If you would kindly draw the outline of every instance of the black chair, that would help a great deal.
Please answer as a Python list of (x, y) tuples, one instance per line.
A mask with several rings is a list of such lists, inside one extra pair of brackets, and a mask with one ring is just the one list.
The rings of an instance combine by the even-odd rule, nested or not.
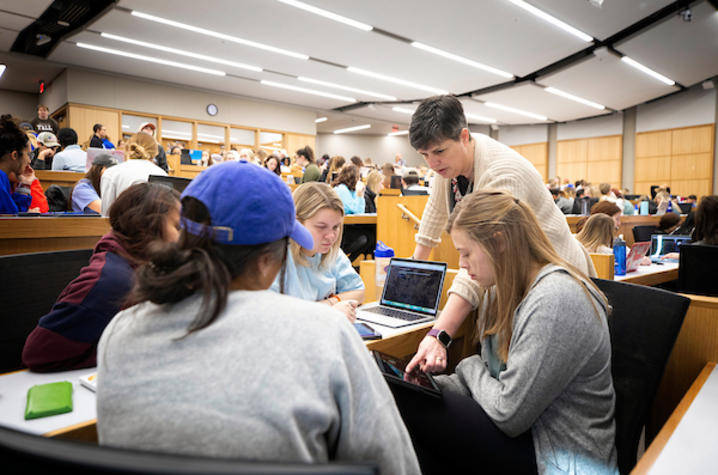
[(0, 256), (0, 287), (6, 297), (3, 301), (0, 322), (0, 373), (22, 368), (21, 355), (26, 338), (37, 324), (39, 319), (48, 312), (65, 286), (79, 275), (80, 269), (88, 263), (92, 250), (79, 250)]
[(678, 286), (679, 291), (689, 293), (712, 296), (718, 296), (718, 280), (717, 276), (718, 262), (718, 246), (692, 244), (680, 246), (680, 252)]
[(155, 474), (159, 475), (184, 474), (269, 474), (372, 475), (378, 473), (377, 468), (369, 464), (334, 463), (324, 464), (314, 464), (255, 462), (239, 460), (177, 455), (110, 448), (88, 443), (47, 438), (20, 432), (8, 428), (0, 427), (0, 458), (7, 473), (44, 473), (80, 475), (89, 474)]
[(402, 196), (424, 196), (429, 194), (427, 190), (418, 190), (402, 189), (402, 193), (401, 191)]
[(651, 242), (651, 235), (657, 234), (658, 227), (654, 225), (640, 225), (632, 227), (632, 231), (634, 239), (634, 242)]
[(690, 299), (668, 291), (650, 287), (600, 279), (592, 279), (606, 296), (613, 310), (608, 319), (612, 352), (612, 376), (616, 399), (615, 413), (618, 466), (620, 473), (628, 474), (635, 465), (639, 441), (668, 359), (690, 303)]

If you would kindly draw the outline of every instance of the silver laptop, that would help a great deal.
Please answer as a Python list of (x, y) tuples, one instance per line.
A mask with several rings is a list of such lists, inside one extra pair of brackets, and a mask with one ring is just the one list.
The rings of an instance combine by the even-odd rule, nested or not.
[(409, 259), (392, 258), (388, 267), (381, 300), (358, 308), (356, 319), (389, 327), (396, 328), (432, 320), (438, 316), (438, 309), (447, 267), (446, 263), (413, 260)]

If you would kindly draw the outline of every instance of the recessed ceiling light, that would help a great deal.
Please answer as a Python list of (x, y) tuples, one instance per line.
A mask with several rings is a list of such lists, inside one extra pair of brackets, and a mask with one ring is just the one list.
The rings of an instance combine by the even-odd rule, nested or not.
[(78, 42), (76, 45), (81, 48), (93, 50), (106, 53), (154, 63), (201, 72), (218, 76), (227, 76), (224, 71), (201, 67), (193, 65), (147, 56), (109, 48)]
[(646, 74), (660, 81), (669, 86), (675, 85), (675, 81), (672, 80), (634, 60), (627, 56), (622, 56), (620, 60), (624, 62)]
[(136, 45), (148, 48), (171, 53), (203, 60), (258, 72), (262, 72), (262, 68), (237, 62), (188, 51), (150, 43), (103, 32), (100, 36), (113, 40)]
[(278, 0), (280, 2), (306, 11), (353, 27), (366, 31), (370, 31), (374, 28), (372, 26), (322, 9), (296, 0)]
[(399, 131), (393, 132), (386, 134), (389, 136), (395, 136), (408, 135), (409, 131), (410, 130), (403, 130)]
[(577, 96), (571, 94), (552, 87), (547, 87), (543, 89), (549, 93), (563, 97), (573, 101), (578, 102), (593, 108), (600, 110), (604, 110), (605, 106)]
[(571, 34), (586, 42), (591, 42), (594, 40), (591, 36), (564, 22), (533, 6), (522, 0), (507, 0), (511, 3), (538, 17)]
[(358, 102), (354, 98), (346, 96), (337, 95), (330, 93), (286, 84), (273, 82), (274, 81), (261, 80), (260, 82), (261, 84), (273, 87), (286, 89), (309, 94), (325, 97), (347, 102)]
[(449, 92), (439, 89), (405, 80), (366, 70), (350, 66), (349, 65), (346, 69), (350, 72), (397, 84), (433, 93), (439, 95), (445, 95)]
[(492, 123), (492, 124), (497, 122), (497, 120), (493, 118), (487, 117), (469, 113), (465, 113), (466, 118), (481, 122)]
[(300, 76), (297, 79), (300, 81), (307, 82), (319, 85), (345, 90), (379, 98), (391, 101), (396, 101), (398, 98), (391, 96), (356, 88), (341, 85), (321, 80)]
[(4, 64), (0, 64), (0, 76), (1, 78), (3, 74), (6, 69), (6, 65)]
[(321, 123), (326, 121), (329, 119), (326, 117), (321, 117), (316, 119), (315, 118), (315, 123)]
[(339, 134), (362, 130), (370, 128), (371, 126), (370, 124), (366, 124), (364, 125), (357, 126), (341, 129), (336, 130), (332, 133), (336, 134)]
[(309, 56), (307, 55), (249, 40), (218, 32), (199, 27), (194, 26), (133, 10), (131, 15), (144, 19), (205, 35), (217, 38), (276, 53), (285, 55), (304, 60), (308, 60)]
[(468, 65), (473, 67), (502, 77), (508, 79), (513, 79), (515, 76), (509, 73), (461, 56), (451, 53), (415, 41), (410, 44), (417, 48), (452, 60), (461, 63)]
[(549, 119), (545, 116), (525, 111), (511, 107), (491, 102), (485, 102), (484, 105), (492, 108), (509, 112), (543, 121), (547, 120)]
[(415, 111), (415, 110), (398, 106), (394, 106), (396, 107), (392, 107), (392, 110), (400, 113), (412, 115)]

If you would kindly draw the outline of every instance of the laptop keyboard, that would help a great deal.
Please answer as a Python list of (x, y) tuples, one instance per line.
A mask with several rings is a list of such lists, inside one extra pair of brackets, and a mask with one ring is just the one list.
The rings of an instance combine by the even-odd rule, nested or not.
[(378, 306), (362, 310), (402, 320), (411, 321), (422, 319), (428, 317), (425, 315), (421, 315), (409, 313), (405, 311), (389, 309), (381, 306)]

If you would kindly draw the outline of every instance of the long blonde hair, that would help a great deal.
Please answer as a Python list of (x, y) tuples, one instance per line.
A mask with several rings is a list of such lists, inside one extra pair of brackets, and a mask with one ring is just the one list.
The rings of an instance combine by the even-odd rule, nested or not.
[(577, 240), (585, 247), (588, 252), (596, 252), (600, 246), (612, 247), (615, 224), (612, 218), (606, 214), (599, 213), (590, 216), (584, 224), (581, 230), (576, 236)]
[(326, 183), (331, 183), (332, 177), (333, 172), (338, 172), (344, 166), (345, 162), (345, 158), (341, 156), (335, 156), (330, 159), (328, 169), (326, 180)]
[(379, 186), (382, 182), (384, 177), (379, 171), (373, 170), (367, 175), (366, 181), (366, 188), (372, 191), (373, 193), (378, 194), (380, 190)]
[[(302, 223), (311, 218), (318, 212), (323, 209), (328, 208), (339, 212), (342, 217), (342, 223), (336, 240), (329, 252), (322, 256), (320, 266), (325, 268), (335, 261), (341, 242), (343, 230), (343, 225), (344, 207), (342, 201), (333, 189), (329, 185), (319, 182), (308, 182), (297, 187), (293, 193), (297, 220)], [(300, 265), (309, 266), (309, 262), (305, 254), (301, 251), (300, 246), (290, 239), (290, 250), (295, 262)]]
[(498, 335), (498, 355), (503, 361), (507, 361), (511, 337), (514, 312), (526, 295), (531, 284), (533, 263), (542, 266), (553, 264), (564, 268), (582, 287), (600, 318), (600, 313), (589, 293), (588, 287), (603, 298), (604, 308), (608, 306), (604, 296), (583, 273), (560, 257), (541, 228), (535, 215), (529, 206), (506, 192), (502, 191), (482, 190), (469, 194), (456, 206), (449, 219), (447, 233), (459, 228), (483, 248), (491, 261), (495, 275), (495, 298), (489, 299), (488, 289), (482, 289), (481, 301), (487, 303), (476, 329), (475, 340), (482, 340), (491, 335)]
[(132, 136), (127, 143), (127, 150), (126, 159), (137, 159), (152, 160), (158, 153), (158, 145), (154, 138), (147, 134), (141, 132)]

